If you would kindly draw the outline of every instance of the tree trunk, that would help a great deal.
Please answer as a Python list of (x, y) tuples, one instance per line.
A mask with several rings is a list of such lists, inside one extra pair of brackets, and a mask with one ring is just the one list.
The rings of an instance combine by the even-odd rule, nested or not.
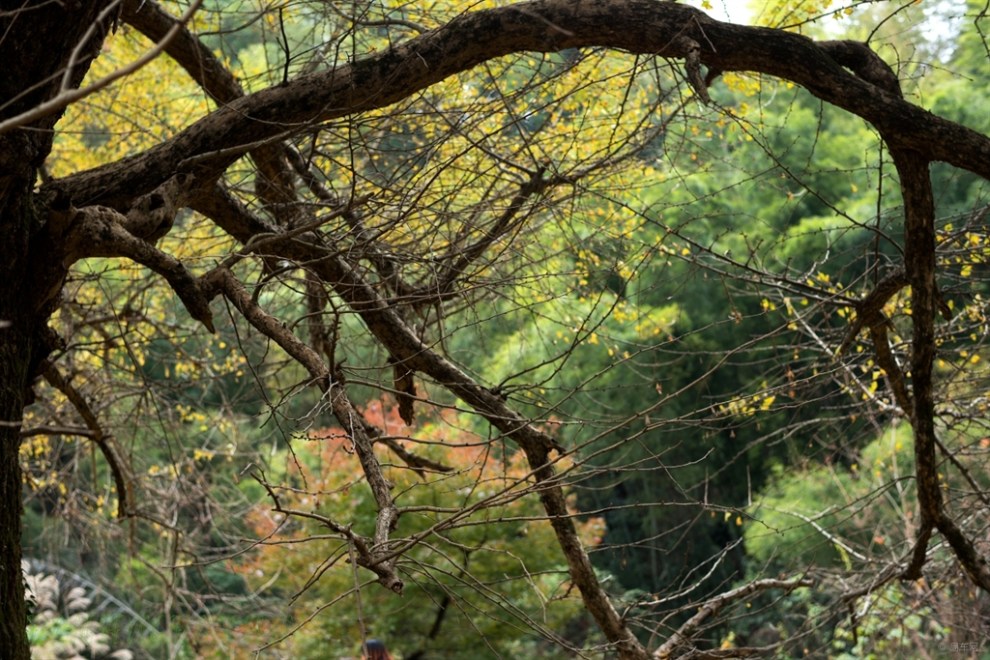
[[(26, 614), (21, 566), (21, 473), (18, 460), (19, 436), (19, 424), (24, 404), (24, 392), (28, 382), (30, 346), (30, 335), (19, 321), (11, 321), (10, 306), (11, 290), (0, 286), (0, 319), (12, 324), (0, 330), (0, 427), (0, 657), (17, 660), (31, 658), (26, 635)], [(7, 245), (4, 234), (0, 234), (0, 242)], [(1, 221), (6, 225), (7, 217)]]
[(32, 355), (36, 355), (35, 338), (40, 336), (35, 303), (30, 297), (32, 260), (30, 246), (37, 222), (31, 197), (34, 180), (33, 156), (44, 143), (39, 144), (36, 136), (18, 131), (0, 138), (0, 275), (0, 658), (17, 660), (31, 658), (25, 630), (27, 623), (21, 562), (22, 477), (19, 463), (20, 427), (32, 373)]
[[(46, 323), (55, 307), (64, 273), (56, 247), (44, 240), (46, 201), (37, 199), (34, 190), (38, 173), (51, 149), (54, 134), (52, 130), (61, 113), (55, 112), (23, 128), (0, 135), (0, 657), (4, 660), (27, 660), (31, 656), (26, 634), (27, 620), (21, 564), (22, 476), (19, 463), (20, 427), (30, 385), (38, 366), (52, 348)], [(15, 2), (0, 0), (0, 61), (5, 69), (0, 77), (0, 120), (14, 117), (57, 95), (61, 86), (78, 86), (101, 46), (114, 17), (100, 15), (106, 7), (106, 0), (85, 1), (77, 3)], [(65, 76), (66, 65), (71, 62), (72, 70)]]
[(31, 198), (34, 173), (29, 156), (38, 145), (28, 135), (18, 132), (0, 137), (0, 206), (0, 659), (30, 658), (26, 634), (26, 615), (21, 560), (22, 475), (19, 464), (20, 426), (31, 378), (32, 355), (37, 356), (35, 337), (39, 337), (36, 313), (32, 309), (35, 303), (29, 297), (32, 261), (29, 247), (33, 229), (37, 224)]

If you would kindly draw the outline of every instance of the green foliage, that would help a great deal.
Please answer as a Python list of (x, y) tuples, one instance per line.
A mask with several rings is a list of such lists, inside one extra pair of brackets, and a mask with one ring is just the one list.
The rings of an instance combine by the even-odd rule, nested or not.
[[(748, 554), (757, 562), (793, 565), (841, 566), (852, 567), (851, 553), (884, 546), (898, 547), (908, 541), (898, 534), (905, 512), (896, 506), (888, 507), (891, 483), (913, 473), (913, 445), (909, 426), (903, 425), (891, 430), (865, 447), (858, 461), (848, 465), (809, 465), (803, 468), (777, 466), (773, 482), (749, 511), (751, 522), (746, 525), (744, 536)], [(907, 499), (914, 487), (899, 483), (895, 492), (901, 501)]]

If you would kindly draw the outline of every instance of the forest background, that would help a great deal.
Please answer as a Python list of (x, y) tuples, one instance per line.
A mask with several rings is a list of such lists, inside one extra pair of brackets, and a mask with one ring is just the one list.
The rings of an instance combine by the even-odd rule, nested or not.
[[(546, 509), (552, 483), (612, 605), (640, 644), (662, 657), (941, 657), (987, 657), (990, 594), (965, 572), (949, 541), (928, 539), (918, 493), (912, 408), (913, 300), (905, 271), (904, 205), (893, 157), (874, 126), (783, 79), (731, 72), (699, 85), (689, 62), (594, 47), (494, 58), (392, 103), (244, 145), (222, 177), (231, 207), (272, 221), (288, 236), (215, 224), (194, 203), (144, 238), (199, 277), (221, 264), (234, 274), (206, 325), (160, 257), (91, 255), (72, 264), (51, 326), (66, 342), (50, 357), (22, 421), (23, 550), (35, 657), (134, 658), (253, 657), (320, 658), (354, 655), (365, 637), (381, 637), (400, 658), (636, 657), (597, 625)], [(154, 148), (234, 98), (377, 53), (490, 4), (216, 1), (203, 3), (164, 55), (67, 107), (39, 180), (47, 184)], [(985, 556), (990, 548), (987, 318), (990, 186), (977, 174), (935, 162), (932, 167), (939, 312), (932, 388), (938, 441), (937, 485), (960, 528)], [(990, 18), (986, 2), (820, 2), (758, 2), (731, 17), (825, 40), (865, 40), (893, 69), (906, 100), (985, 135), (990, 133)], [(368, 333), (366, 314), (319, 269), (327, 259), (343, 260), (398, 315), (419, 343), (458, 369), (445, 381)], [(128, 3), (87, 76), (95, 82), (140, 58), (188, 4)], [(542, 475), (511, 435), (523, 428), (552, 439), (553, 476)], [(204, 48), (196, 74), (178, 49), (189, 34)], [(291, 185), (265, 168), (274, 144)], [(276, 240), (306, 240), (311, 252), (274, 247)], [(920, 547), (924, 571), (907, 576)]]

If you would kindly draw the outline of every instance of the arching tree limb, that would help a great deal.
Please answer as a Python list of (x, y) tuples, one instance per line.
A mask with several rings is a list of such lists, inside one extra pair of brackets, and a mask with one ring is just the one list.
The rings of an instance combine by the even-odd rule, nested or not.
[[(802, 85), (818, 98), (856, 114), (874, 125), (894, 148), (923, 150), (930, 160), (940, 160), (990, 179), (990, 138), (932, 114), (900, 98), (881, 77), (872, 74), (874, 61), (856, 48), (831, 44), (823, 46), (804, 36), (767, 28), (741, 26), (717, 21), (686, 5), (648, 0), (539, 0), (465, 14), (437, 29), (360, 60), (235, 99), (159, 146), (109, 165), (51, 182), (45, 189), (60, 189), (78, 205), (96, 203), (125, 208), (133, 197), (149, 191), (177, 172), (192, 171), (206, 181), (219, 175), (239, 154), (232, 147), (255, 144), (291, 131), (302, 131), (317, 123), (386, 106), (491, 58), (520, 51), (550, 52), (570, 48), (598, 46), (674, 58), (694, 57), (694, 43), (699, 46), (698, 62), (712, 70), (761, 72)], [(858, 74), (845, 69), (858, 64)]]

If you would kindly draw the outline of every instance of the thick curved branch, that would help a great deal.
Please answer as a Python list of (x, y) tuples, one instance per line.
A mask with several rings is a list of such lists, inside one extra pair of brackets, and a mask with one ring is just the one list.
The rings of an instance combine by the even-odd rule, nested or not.
[(910, 394), (905, 381), (905, 377), (891, 349), (887, 332), (887, 327), (883, 325), (873, 325), (869, 330), (877, 363), (882, 369), (893, 394), (895, 403), (905, 414), (909, 414), (912, 407)]
[[(202, 323), (211, 332), (215, 332), (208, 302), (197, 282), (180, 261), (130, 233), (124, 226), (136, 226), (158, 233), (158, 226), (148, 228), (145, 219), (124, 216), (109, 207), (91, 206), (68, 213), (68, 225), (62, 238), (63, 257), (65, 266), (87, 257), (125, 257), (143, 265), (164, 277), (183, 303), (192, 317)], [(151, 221), (162, 219), (152, 215)]]
[(121, 221), (122, 228), (135, 237), (150, 243), (155, 243), (169, 232), (180, 209), (186, 206), (188, 191), (193, 183), (193, 177), (186, 175), (178, 175), (169, 179), (154, 191), (138, 199), (128, 212), (125, 219)]
[(898, 269), (878, 282), (865, 297), (854, 304), (856, 315), (844, 339), (834, 353), (839, 356), (848, 349), (863, 329), (889, 325), (889, 321), (883, 313), (883, 308), (891, 298), (908, 285), (907, 273), (902, 269)]
[(898, 79), (893, 71), (866, 43), (845, 40), (841, 41), (830, 41), (820, 42), (818, 46), (840, 65), (848, 68), (859, 77), (869, 83), (894, 95), (899, 98), (903, 98)]
[(970, 580), (982, 589), (990, 593), (990, 567), (973, 543), (945, 510), (938, 470), (936, 451), (938, 442), (935, 420), (934, 381), (933, 367), (936, 353), (935, 322), (939, 309), (936, 281), (936, 247), (934, 197), (929, 170), (929, 154), (893, 147), (891, 153), (899, 175), (905, 211), (905, 268), (911, 288), (912, 321), (911, 392), (911, 422), (914, 432), (915, 465), (921, 522), (921, 533), (911, 563), (905, 572), (905, 578), (917, 577), (924, 562), (929, 532), (933, 526), (945, 537)]
[[(163, 42), (166, 53), (182, 67), (203, 89), (218, 104), (230, 102), (244, 95), (243, 90), (233, 75), (196, 36), (189, 31), (185, 24), (173, 17), (154, 0), (124, 0), (121, 19), (154, 42)], [(164, 37), (174, 30), (174, 35), (167, 43)]]
[[(239, 154), (234, 147), (258, 143), (289, 131), (302, 131), (313, 124), (390, 105), (442, 80), (493, 58), (520, 51), (552, 52), (563, 49), (595, 46), (676, 58), (694, 58), (711, 71), (754, 71), (793, 81), (821, 99), (856, 114), (874, 125), (893, 148), (924, 150), (930, 160), (941, 160), (990, 179), (990, 138), (932, 114), (902, 99), (858, 60), (857, 49), (818, 44), (807, 37), (773, 29), (741, 26), (716, 21), (687, 5), (649, 0), (539, 0), (463, 14), (440, 28), (363, 59), (234, 100), (162, 144), (147, 151), (106, 166), (49, 183), (47, 189), (62, 189), (72, 200), (86, 200), (120, 208), (181, 170), (199, 172), (205, 181), (220, 174)], [(858, 75), (842, 65), (857, 66)]]
[[(186, 71), (193, 80), (215, 101), (221, 106), (244, 96), (243, 89), (229, 70), (179, 19), (173, 17), (153, 0), (124, 0), (122, 19), (153, 42), (165, 43), (165, 52)], [(267, 201), (275, 203), (286, 202), (292, 193), (290, 172), (281, 156), (281, 145), (273, 144), (254, 149), (250, 154), (259, 171), (259, 195)], [(166, 41), (166, 35), (174, 33), (173, 37)]]
[(846, 351), (865, 327), (869, 333), (878, 365), (883, 369), (896, 403), (905, 414), (910, 414), (912, 406), (904, 375), (891, 350), (888, 337), (888, 330), (891, 326), (890, 321), (883, 312), (883, 308), (891, 298), (908, 285), (908, 277), (904, 269), (898, 269), (877, 283), (872, 291), (854, 305), (856, 316), (843, 341), (834, 353), (839, 356)]

